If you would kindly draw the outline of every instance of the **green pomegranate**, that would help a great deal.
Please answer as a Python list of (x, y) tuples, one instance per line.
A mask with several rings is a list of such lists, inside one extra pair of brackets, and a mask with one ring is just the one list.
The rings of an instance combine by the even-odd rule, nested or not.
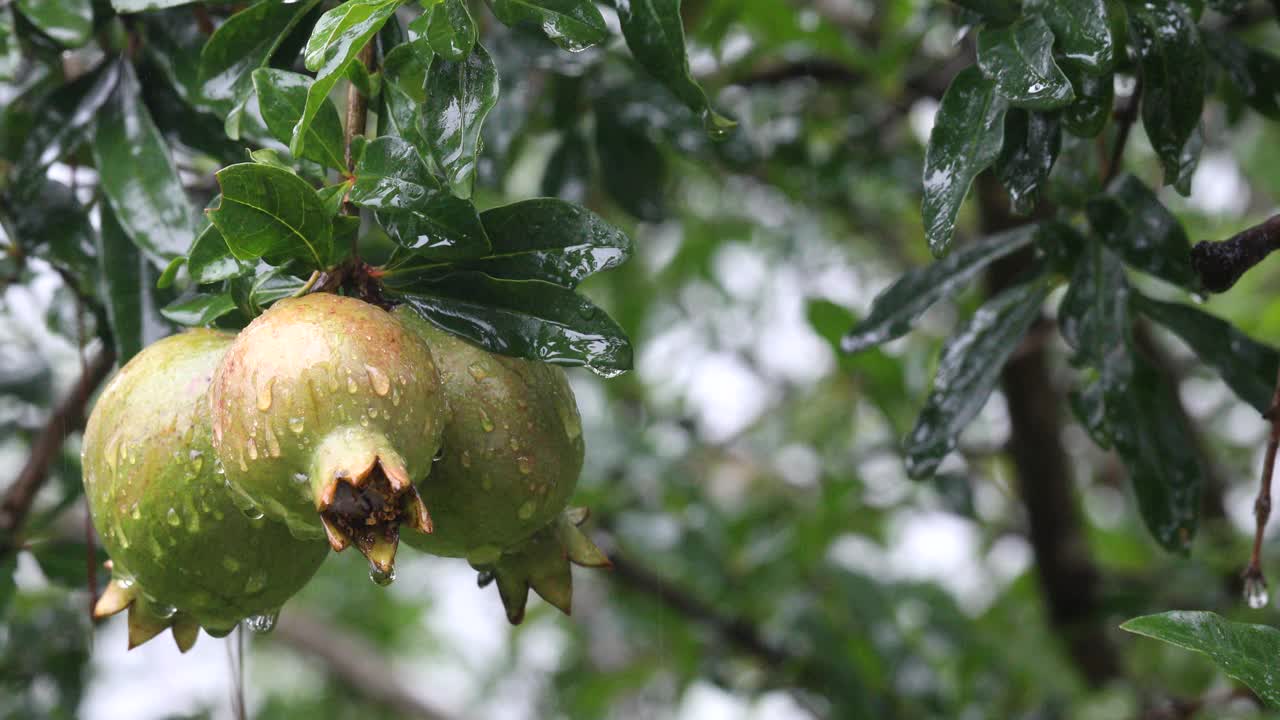
[(129, 648), (137, 646), (169, 627), (183, 652), (194, 643), (201, 625), (213, 635), (224, 635), (247, 617), (270, 617), (313, 576), (329, 550), (324, 541), (299, 541), (281, 524), (247, 516), (232, 502), (211, 445), (208, 392), (214, 369), (232, 343), (232, 336), (211, 330), (192, 330), (154, 343), (128, 362), (104, 389), (87, 423), (83, 446), (84, 485), (93, 521), (111, 558), (112, 580), (94, 610), (99, 618), (129, 608)]
[(392, 313), (426, 340), (435, 359), (452, 416), (444, 431), (443, 451), (428, 481), (421, 486), (421, 494), (434, 513), (434, 532), (406, 539), (413, 548), (438, 555), (465, 558), (482, 573), (482, 580), (496, 579), (510, 622), (521, 622), (529, 586), (567, 614), (570, 610), (571, 584), (569, 561), (588, 566), (608, 566), (608, 559), (577, 528), (586, 514), (564, 510), (576, 486), (584, 458), (581, 419), (564, 371), (555, 366), (492, 354), (428, 323), (404, 305)]
[(371, 576), (380, 583), (392, 580), (401, 524), (424, 533), (432, 531), (431, 519), (416, 487), (428, 475), (440, 444), (447, 408), (432, 355), (426, 344), (383, 309), (359, 300), (325, 292), (280, 301), (239, 334), (215, 372), (211, 393), (214, 446), (238, 501), (284, 523), (300, 538), (325, 536), (337, 552), (353, 543), (371, 561)]

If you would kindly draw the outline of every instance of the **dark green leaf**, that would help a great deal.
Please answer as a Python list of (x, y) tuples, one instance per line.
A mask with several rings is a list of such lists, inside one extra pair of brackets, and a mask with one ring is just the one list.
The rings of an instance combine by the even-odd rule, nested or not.
[(1130, 289), (1123, 266), (1113, 254), (1097, 243), (1091, 243), (1077, 263), (1069, 287), (1060, 304), (1059, 325), (1062, 336), (1076, 352), (1078, 361), (1099, 369), (1106, 387), (1117, 386), (1127, 382), (1131, 369), (1130, 351), (1132, 344), (1129, 299)]
[(101, 227), (98, 236), (98, 251), (103, 302), (107, 310), (117, 354), (117, 361), (122, 365), (143, 348), (171, 333), (171, 326), (158, 312), (165, 300), (155, 286), (159, 271), (139, 251), (119, 223), (109, 205), (102, 205), (101, 210)]
[(993, 82), (984, 77), (976, 67), (969, 67), (957, 75), (943, 97), (925, 154), (923, 181), (923, 216), (926, 237), (933, 255), (940, 257), (945, 253), (954, 235), (956, 219), (962, 202), (974, 178), (998, 158), (1003, 144), (1003, 129), (1007, 103), (996, 91)]
[(417, 251), (420, 256), (435, 259), (461, 259), (482, 257), (490, 251), (490, 244), (475, 207), (471, 202), (457, 197), (444, 190), (428, 170), (415, 148), (400, 138), (384, 136), (368, 144), (357, 168), (357, 178), (348, 197), (356, 205), (377, 211), (378, 220), (392, 238), (403, 247)]
[[(14, 25), (12, 13), (0, 8), (0, 81), (8, 82), (16, 79), (20, 68), (23, 63), (23, 56), (16, 29)], [(0, 578), (1, 584), (4, 578)]]
[(279, 0), (260, 0), (232, 16), (216, 30), (205, 45), (200, 58), (200, 78), (203, 94), (225, 117), (226, 134), (232, 138), (239, 138), (241, 115), (253, 88), (252, 74), (257, 68), (264, 67), (296, 24), (321, 0), (302, 0), (287, 4)]
[(1139, 52), (1143, 83), (1142, 114), (1144, 128), (1165, 169), (1165, 184), (1173, 184), (1178, 178), (1186, 164), (1184, 149), (1199, 123), (1204, 101), (1206, 77), (1206, 59), (1199, 31), (1183, 4), (1169, 0), (1154, 0), (1128, 6), (1134, 36), (1134, 46)]
[(131, 65), (121, 60), (120, 77), (112, 96), (98, 116), (93, 142), (93, 155), (101, 180), (100, 185), (118, 221), (135, 244), (162, 268), (175, 257), (187, 253), (194, 238), (194, 211), (188, 200), (164, 139), (154, 124), (140, 97), (138, 80)]
[(122, 14), (139, 12), (177, 6), (182, 5), (191, 4), (197, 0), (111, 0), (111, 5), (117, 12)]
[(1023, 337), (1037, 317), (1051, 286), (1049, 279), (1041, 278), (1008, 289), (982, 305), (966, 323), (944, 345), (932, 389), (914, 428), (906, 439), (906, 458), (909, 475), (917, 480), (932, 476), (945, 456), (955, 448), (958, 436), (980, 412), (998, 382), (1005, 363), (1020, 345)]
[(430, 151), (417, 129), (418, 108), (426, 101), (424, 87), (426, 72), (435, 55), (424, 42), (416, 41), (395, 46), (383, 59), (383, 92), (381, 98), (385, 123), (380, 129), (383, 134), (402, 138), (417, 148), (424, 157), (430, 156)]
[(958, 5), (974, 12), (986, 18), (999, 21), (1007, 21), (1017, 17), (1019, 13), (1018, 0), (952, 0)]
[(90, 0), (17, 0), (17, 9), (39, 29), (61, 45), (72, 48), (79, 47), (87, 43), (91, 36), (93, 28), (93, 10)]
[(177, 300), (161, 309), (162, 315), (173, 322), (186, 326), (208, 326), (216, 320), (236, 309), (236, 305), (229, 293), (219, 294), (198, 294)]
[(1153, 192), (1134, 176), (1126, 174), (1114, 181), (1105, 195), (1096, 196), (1089, 201), (1087, 211), (1090, 224), (1104, 242), (1132, 266), (1176, 285), (1195, 290), (1200, 282), (1190, 263), (1190, 243), (1179, 221), (1166, 209)]
[(84, 542), (62, 540), (33, 542), (30, 549), (44, 575), (50, 580), (63, 587), (79, 589), (85, 587), (89, 562), (102, 563), (107, 559), (105, 552), (97, 547), (91, 552)]
[(990, 263), (1030, 245), (1035, 235), (1031, 228), (1019, 228), (1009, 232), (988, 237), (958, 249), (950, 255), (927, 266), (907, 272), (875, 299), (868, 317), (860, 324), (848, 331), (842, 342), (843, 351), (852, 353), (893, 340), (909, 332), (915, 320), (936, 301), (949, 296), (968, 283)]
[(14, 192), (20, 194), (10, 200), (18, 236), (26, 239), (27, 251), (50, 259), (60, 267), (69, 271), (81, 281), (81, 289), (92, 288), (98, 265), (95, 258), (95, 234), (90, 224), (86, 210), (76, 198), (69, 187), (53, 180), (46, 179), (38, 184), (15, 187)]
[(1042, 17), (1028, 16), (1006, 27), (983, 29), (978, 35), (978, 65), (982, 72), (995, 83), (996, 88), (1012, 105), (1040, 110), (1053, 109), (1067, 104), (1075, 97), (1070, 82), (1053, 59), (1054, 35)]
[(1106, 0), (1027, 0), (1024, 5), (1024, 11), (1041, 13), (1056, 39), (1057, 49), (1067, 61), (1087, 69), (1091, 75), (1108, 72), (1114, 63), (1115, 43), (1112, 36), (1108, 9)]
[(418, 130), (431, 149), (435, 161), (446, 176), (451, 192), (461, 198), (470, 198), (475, 177), (481, 127), (488, 112), (492, 109), (498, 98), (498, 77), (492, 60), (482, 45), (477, 44), (473, 52), (462, 62), (453, 62), (438, 57), (428, 69), (425, 84), (427, 100), (422, 110)]
[[(308, 76), (271, 68), (259, 68), (252, 73), (254, 86), (258, 95), (260, 112), (272, 135), (287, 145), (292, 137), (293, 129), (302, 115), (313, 82)], [(312, 122), (307, 129), (303, 156), (330, 168), (345, 169), (343, 129), (337, 110), (331, 102), (325, 102), (318, 109)]]
[(470, 54), (477, 40), (477, 28), (463, 0), (440, 0), (430, 11), (430, 17), (426, 37), (431, 48), (439, 55), (453, 62), (461, 62)]
[(333, 252), (331, 225), (328, 214), (316, 192), (308, 183), (292, 173), (271, 166), (253, 163), (242, 163), (225, 168), (216, 174), (222, 193), (222, 203), (208, 214), (221, 233), (232, 253), (241, 260), (264, 259), (273, 266), (292, 259), (303, 259), (311, 268), (326, 268)]
[(467, 263), (468, 267), (499, 278), (544, 280), (572, 288), (587, 276), (619, 265), (631, 255), (631, 241), (623, 232), (584, 207), (553, 199), (532, 199), (488, 210), (480, 216), (492, 244), (492, 253), (487, 257)]
[(295, 157), (301, 156), (307, 141), (307, 130), (322, 107), (330, 102), (328, 96), (334, 85), (345, 76), (347, 66), (378, 32), (403, 0), (347, 0), (324, 14), (316, 24), (305, 49), (305, 64), (307, 69), (317, 72), (316, 78), (307, 94), (304, 110), (291, 132), (290, 149)]
[(1065, 208), (1083, 209), (1089, 200), (1102, 190), (1100, 183), (1099, 155), (1095, 142), (1070, 134), (1063, 136), (1058, 158), (1050, 175), (1048, 185), (1048, 195), (1050, 202)]
[(19, 168), (23, 182), (36, 182), (43, 177), (48, 166), (70, 154), (85, 140), (88, 127), (97, 117), (102, 107), (112, 98), (119, 81), (122, 64), (117, 62), (104, 62), (97, 69), (58, 89), (40, 109), (41, 121), (33, 127), (25, 142)]
[(1159, 640), (1206, 655), (1230, 677), (1245, 684), (1271, 708), (1280, 708), (1280, 689), (1275, 682), (1275, 659), (1280, 651), (1280, 630), (1269, 626), (1230, 622), (1211, 612), (1173, 611), (1135, 618), (1120, 626), (1124, 630)]
[(632, 368), (632, 348), (625, 334), (609, 316), (585, 298), (570, 290), (554, 284), (535, 280), (520, 281), (495, 279), (478, 272), (459, 272), (399, 291), (400, 297), (436, 325), (472, 341), (492, 352), (562, 365), (584, 365), (607, 378)]
[(489, 4), (497, 18), (503, 23), (513, 27), (522, 25), (535, 26), (560, 47), (571, 52), (579, 52), (604, 41), (608, 36), (608, 28), (602, 15), (591, 0), (489, 0)]
[(611, 111), (597, 106), (596, 123), (596, 144), (603, 184), (610, 197), (622, 208), (640, 220), (655, 222), (663, 220), (666, 215), (666, 192), (668, 168), (666, 159), (660, 148), (645, 134), (625, 125)]
[(1205, 45), (1210, 54), (1225, 71), (1226, 77), (1249, 106), (1271, 119), (1280, 119), (1280, 58), (1270, 53), (1247, 46), (1230, 31), (1204, 34)]
[(1058, 114), (1013, 109), (1006, 115), (1003, 147), (994, 167), (998, 178), (1009, 193), (1012, 212), (1021, 215), (1029, 214), (1035, 207), (1042, 187), (1046, 182), (1061, 146), (1061, 129)]
[(252, 268), (239, 262), (231, 252), (224, 238), (215, 225), (209, 224), (196, 238), (188, 258), (188, 271), (193, 281), (199, 284), (208, 284), (222, 281), (248, 273)]
[(1062, 110), (1062, 124), (1067, 131), (1079, 137), (1088, 138), (1096, 137), (1104, 128), (1111, 114), (1114, 103), (1114, 77), (1110, 72), (1095, 76), (1070, 67), (1066, 71), (1071, 80), (1076, 100)]
[(704, 90), (693, 78), (690, 69), (680, 11), (681, 0), (614, 0), (627, 45), (641, 66), (660, 81), (701, 118), (707, 131), (717, 137), (724, 135), (737, 124), (714, 111)]
[(1269, 409), (1280, 363), (1280, 352), (1249, 337), (1227, 321), (1187, 305), (1162, 302), (1136, 295), (1138, 309), (1176, 334), (1243, 400), (1263, 414)]
[(568, 131), (563, 136), (555, 149), (550, 155), (541, 183), (541, 191), (543, 195), (581, 203), (586, 201), (592, 180), (591, 152), (589, 141), (576, 131)]

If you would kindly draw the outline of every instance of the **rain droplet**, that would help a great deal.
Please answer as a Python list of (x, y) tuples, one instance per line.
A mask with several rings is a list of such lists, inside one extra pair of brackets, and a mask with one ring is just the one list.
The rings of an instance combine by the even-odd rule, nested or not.
[(136, 502), (131, 506), (130, 515), (135, 521), (141, 518), (140, 506)]
[(252, 505), (242, 508), (241, 507), (242, 514), (247, 518), (251, 520), (258, 520), (263, 518), (264, 514), (261, 508)]
[(192, 476), (198, 475), (202, 469), (203, 465), (203, 461), (202, 452), (195, 450), (191, 450), (189, 454), (190, 468)]
[(1244, 595), (1247, 605), (1253, 609), (1261, 609), (1267, 606), (1269, 602), (1269, 594), (1265, 579), (1260, 576), (1250, 576), (1246, 578), (1245, 583)]
[(295, 434), (299, 434), (303, 432), (304, 428), (304, 419), (299, 416), (289, 417), (288, 424), (289, 429)]
[(247, 444), (247, 450), (250, 460), (257, 460), (259, 456), (257, 445), (254, 439), (250, 438)]
[(267, 576), (265, 570), (259, 570), (249, 576), (244, 587), (245, 593), (257, 593), (265, 589), (267, 582)]
[(347, 390), (349, 394), (354, 394), (357, 392), (358, 388), (357, 384), (352, 376), (348, 375), (347, 382)]
[(480, 415), (482, 428), (486, 432), (492, 432), (495, 427), (493, 422), (488, 415), (483, 409), (480, 409)]
[(278, 617), (278, 611), (274, 612), (251, 616), (246, 619), (246, 625), (251, 632), (262, 634), (270, 633), (275, 628)]
[(486, 587), (494, 581), (495, 577), (495, 573), (489, 569), (478, 572), (477, 581), (478, 586), (482, 588)]
[(166, 514), (166, 521), (170, 526), (177, 527), (181, 525), (181, 518), (176, 509), (171, 507), (168, 510)]
[(387, 586), (394, 582), (396, 575), (396, 571), (393, 567), (385, 571), (375, 566), (370, 566), (369, 576), (371, 581), (380, 586)]
[(158, 604), (154, 604), (149, 608), (159, 619), (168, 619), (173, 617), (176, 613), (176, 609), (173, 605)]
[(269, 378), (263, 387), (259, 389), (257, 400), (257, 406), (260, 411), (265, 412), (270, 409), (273, 401), (273, 389), (275, 378), (274, 376)]
[(281, 449), (278, 441), (274, 433), (270, 424), (268, 424), (266, 430), (267, 449), (270, 456), (274, 458), (280, 457), (281, 453)]
[(522, 455), (517, 457), (517, 463), (520, 473), (526, 475), (530, 474), (533, 469), (533, 462), (531, 458), (527, 456)]
[(487, 373), (483, 366), (479, 363), (474, 363), (468, 366), (468, 371), (473, 378), (478, 382), (483, 380), (487, 377)]
[(371, 365), (366, 365), (366, 371), (368, 375), (374, 391), (378, 396), (386, 396), (390, 389), (390, 380), (386, 373), (379, 369)]
[(536, 509), (535, 504), (533, 500), (529, 500), (522, 504), (518, 510), (518, 517), (522, 520), (527, 520), (532, 517)]
[(399, 406), (401, 399), (401, 395), (400, 391), (398, 387), (393, 387), (391, 391), (391, 397), (393, 406)]

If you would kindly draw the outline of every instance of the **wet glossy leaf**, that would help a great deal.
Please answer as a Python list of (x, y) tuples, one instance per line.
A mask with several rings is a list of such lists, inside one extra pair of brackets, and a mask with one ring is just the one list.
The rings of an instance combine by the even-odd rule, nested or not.
[(1068, 78), (1057, 65), (1053, 57), (1054, 35), (1042, 17), (1028, 16), (1006, 27), (985, 28), (978, 34), (978, 65), (984, 75), (993, 81), (998, 91), (1013, 105), (1032, 109), (1045, 110), (1065, 106), (1075, 97)]
[(735, 122), (719, 114), (713, 109), (705, 91), (693, 78), (690, 69), (680, 11), (681, 0), (614, 0), (626, 43), (640, 65), (663, 84), (702, 119), (705, 130), (719, 138), (736, 126)]
[(1002, 148), (1007, 101), (995, 91), (995, 85), (974, 66), (958, 73), (942, 99), (926, 151), (923, 178), (923, 216), (926, 237), (933, 255), (940, 257), (945, 253), (954, 235), (956, 219), (962, 202), (974, 178), (996, 160)]
[(599, 158), (602, 183), (610, 197), (623, 209), (640, 220), (654, 222), (663, 220), (666, 215), (666, 196), (668, 165), (662, 151), (646, 134), (625, 125), (609, 110), (597, 107), (595, 148)]
[(1185, 164), (1184, 149), (1199, 123), (1204, 101), (1206, 77), (1206, 59), (1198, 28), (1182, 3), (1165, 0), (1152, 1), (1128, 6), (1134, 36), (1134, 46), (1139, 54), (1143, 81), (1142, 114), (1144, 127), (1165, 169), (1165, 184), (1174, 184)]
[(265, 259), (269, 264), (278, 265), (293, 259), (301, 259), (314, 269), (326, 268), (333, 252), (331, 225), (328, 214), (314, 189), (305, 181), (286, 170), (255, 163), (242, 163), (225, 168), (216, 174), (222, 193), (222, 202), (208, 216), (221, 233), (232, 253), (241, 260)]
[(177, 6), (182, 5), (191, 4), (197, 0), (111, 0), (112, 7), (119, 13), (131, 13)]
[(1096, 137), (1105, 127), (1114, 106), (1114, 77), (1110, 72), (1095, 76), (1070, 67), (1065, 71), (1071, 80), (1076, 99), (1061, 111), (1063, 128), (1078, 137), (1087, 138)]
[(1028, 227), (988, 237), (960, 248), (944, 258), (904, 274), (874, 300), (869, 315), (843, 338), (842, 347), (846, 353), (855, 353), (900, 337), (909, 332), (915, 320), (936, 301), (948, 297), (973, 280), (979, 272), (996, 260), (1028, 246), (1034, 238), (1034, 231)]
[(34, 25), (55, 41), (66, 47), (73, 48), (82, 46), (90, 39), (93, 28), (93, 10), (91, 0), (17, 0), (17, 8)]
[(209, 224), (197, 237), (188, 257), (188, 271), (193, 281), (199, 284), (208, 284), (218, 282), (242, 275), (251, 271), (251, 267), (242, 263), (236, 259), (216, 225)]
[(27, 251), (50, 260), (80, 280), (82, 289), (92, 289), (98, 265), (95, 256), (95, 233), (89, 221), (87, 212), (68, 186), (46, 178), (41, 183), (14, 187), (15, 196), (7, 197), (4, 206), (12, 209), (15, 229), (20, 237), (27, 239)]
[(1190, 243), (1179, 221), (1166, 209), (1153, 192), (1134, 176), (1126, 174), (1115, 180), (1105, 194), (1096, 196), (1089, 201), (1087, 211), (1090, 224), (1107, 245), (1132, 266), (1176, 285), (1195, 290), (1200, 282), (1190, 263)]
[(162, 268), (175, 257), (187, 253), (194, 239), (194, 210), (188, 200), (166, 144), (142, 102), (138, 80), (131, 65), (121, 60), (120, 76), (114, 92), (98, 116), (92, 145), (94, 160), (101, 179), (100, 185), (120, 225), (138, 247)]
[(604, 41), (608, 36), (608, 27), (594, 3), (589, 0), (488, 0), (496, 18), (512, 27), (524, 25), (537, 27), (550, 39), (560, 47), (571, 52), (579, 52)]
[(368, 144), (356, 172), (357, 178), (350, 192), (351, 203), (377, 211), (378, 221), (398, 244), (414, 251), (420, 257), (435, 259), (461, 259), (482, 257), (490, 251), (490, 244), (476, 209), (470, 201), (456, 197), (442, 187), (431, 174), (415, 148), (403, 139), (383, 136)]
[(1270, 626), (1230, 622), (1212, 612), (1172, 611), (1132, 619), (1120, 626), (1124, 630), (1172, 644), (1207, 656), (1229, 676), (1245, 684), (1271, 708), (1280, 708), (1280, 686), (1276, 683), (1274, 659), (1280, 651), (1280, 630)]
[(166, 318), (181, 325), (192, 327), (209, 325), (219, 318), (235, 310), (236, 304), (228, 292), (218, 294), (198, 294), (177, 300), (161, 309), (161, 314)]
[(424, 86), (426, 72), (434, 57), (433, 51), (423, 42), (409, 42), (394, 47), (383, 59), (383, 92), (381, 98), (385, 123), (380, 129), (383, 134), (402, 138), (414, 146), (426, 157), (430, 156), (430, 151), (417, 129), (419, 107), (426, 101)]
[(906, 460), (909, 474), (916, 480), (932, 476), (945, 456), (954, 449), (959, 435), (979, 413), (997, 384), (1005, 362), (1019, 347), (1023, 337), (1040, 313), (1041, 307), (1051, 288), (1050, 280), (1041, 278), (1010, 288), (983, 304), (965, 324), (945, 343), (929, 397), (905, 443)]
[(1041, 190), (1048, 178), (1061, 146), (1061, 128), (1058, 114), (1012, 109), (1006, 114), (1003, 148), (995, 163), (995, 172), (1010, 196), (1011, 208), (1015, 214), (1028, 215), (1035, 207)]
[(955, 4), (970, 10), (992, 20), (1005, 21), (1017, 17), (1019, 13), (1018, 0), (953, 0)]
[(445, 175), (451, 191), (460, 198), (470, 198), (475, 178), (481, 128), (486, 116), (496, 103), (498, 96), (498, 79), (496, 69), (489, 55), (482, 45), (477, 44), (473, 52), (462, 62), (453, 62), (437, 57), (428, 68), (425, 85), (427, 100), (422, 110), (418, 126), (419, 132), (430, 148), (435, 161)]
[(1205, 45), (1210, 55), (1223, 69), (1230, 83), (1250, 107), (1272, 119), (1280, 119), (1280, 57), (1265, 51), (1247, 46), (1230, 32), (1204, 33)]
[[(13, 15), (9, 12), (0, 9), (0, 80), (11, 81), (16, 78), (23, 61), (22, 50), (19, 43), (16, 29), (14, 26)], [(0, 582), (4, 581), (0, 577)]]
[(487, 257), (467, 263), (468, 267), (500, 278), (545, 280), (572, 288), (587, 276), (615, 267), (625, 261), (631, 254), (631, 241), (622, 231), (584, 207), (553, 199), (532, 199), (488, 210), (480, 216), (492, 244), (492, 253)]
[[(313, 81), (308, 76), (272, 68), (261, 68), (251, 73), (258, 98), (260, 112), (273, 136), (287, 145), (291, 139), (293, 129), (302, 116)], [(336, 108), (330, 101), (321, 105), (307, 130), (303, 156), (330, 168), (345, 169), (343, 157), (343, 127)]]
[(295, 25), (318, 4), (320, 0), (300, 0), (291, 4), (279, 0), (261, 0), (232, 16), (213, 33), (201, 52), (199, 75), (203, 94), (225, 117), (225, 131), (232, 138), (239, 138), (242, 112), (253, 88), (252, 75), (254, 70), (265, 66)]
[(461, 62), (470, 54), (477, 40), (477, 28), (463, 0), (441, 0), (430, 11), (430, 18), (426, 35), (430, 47), (442, 57), (454, 62)]
[(1137, 295), (1135, 305), (1139, 310), (1177, 335), (1242, 399), (1261, 413), (1266, 412), (1270, 405), (1280, 363), (1280, 352), (1249, 337), (1229, 322), (1192, 306), (1158, 301)]
[(460, 272), (398, 291), (397, 295), (433, 323), (478, 344), (492, 352), (562, 365), (583, 365), (608, 378), (630, 369), (632, 365), (632, 349), (629, 341), (619, 326), (605, 313), (585, 298), (559, 285), (535, 280), (499, 280), (478, 272)]
[(105, 62), (93, 71), (78, 79), (59, 88), (39, 109), (43, 120), (34, 127), (26, 139), (19, 165), (24, 182), (33, 182), (42, 177), (48, 166), (72, 152), (85, 140), (90, 127), (102, 108), (113, 95), (120, 78), (121, 62)]
[(155, 287), (159, 272), (138, 249), (117, 220), (109, 205), (103, 205), (101, 215), (101, 225), (98, 237), (98, 251), (102, 297), (109, 319), (118, 362), (122, 365), (143, 348), (171, 333), (172, 327), (158, 312), (166, 300)]
[(1114, 63), (1115, 43), (1112, 35), (1106, 0), (1028, 0), (1024, 4), (1024, 12), (1041, 14), (1055, 37), (1057, 50), (1067, 61), (1088, 69), (1094, 75), (1109, 71)]
[(316, 78), (307, 95), (303, 112), (292, 130), (289, 146), (293, 155), (301, 157), (308, 139), (307, 130), (322, 107), (330, 103), (328, 96), (334, 85), (345, 76), (347, 66), (378, 32), (403, 0), (348, 0), (324, 14), (316, 24), (305, 50), (305, 66), (316, 73)]

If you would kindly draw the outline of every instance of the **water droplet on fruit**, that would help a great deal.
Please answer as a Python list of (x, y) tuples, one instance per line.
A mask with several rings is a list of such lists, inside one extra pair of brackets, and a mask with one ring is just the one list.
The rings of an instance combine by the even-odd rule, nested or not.
[(1247, 605), (1253, 609), (1261, 609), (1267, 606), (1269, 602), (1269, 594), (1265, 579), (1260, 576), (1250, 576), (1246, 578), (1245, 585), (1244, 594)]
[(189, 453), (189, 467), (192, 475), (198, 475), (202, 469), (203, 465), (203, 461), (202, 452), (195, 450), (191, 450)]
[(396, 571), (393, 567), (385, 571), (375, 566), (370, 566), (369, 576), (371, 581), (380, 586), (389, 586), (396, 578)]
[(173, 605), (157, 604), (153, 604), (150, 608), (155, 615), (161, 619), (168, 619), (173, 617), (176, 613), (176, 609)]
[(273, 401), (273, 388), (276, 377), (270, 377), (262, 388), (260, 388), (257, 398), (257, 406), (260, 411), (265, 412), (270, 409)]
[(528, 500), (520, 506), (517, 513), (519, 518), (522, 520), (527, 520), (532, 517), (536, 509), (536, 506), (533, 500)]
[(374, 391), (378, 396), (386, 396), (390, 389), (390, 380), (386, 373), (380, 369), (370, 365), (366, 365), (366, 371), (368, 375)]
[(247, 444), (247, 450), (250, 460), (257, 460), (259, 456), (257, 445), (254, 439), (250, 438)]
[(468, 371), (475, 381), (479, 382), (483, 380), (487, 377), (487, 373), (484, 367), (479, 363), (473, 363), (468, 366)]
[(250, 506), (241, 508), (242, 515), (251, 520), (261, 520), (264, 516), (264, 512), (258, 506)]
[(168, 510), (166, 514), (166, 521), (170, 526), (177, 527), (181, 525), (181, 518), (176, 509), (171, 507)]
[(349, 394), (356, 394), (358, 387), (354, 379), (351, 375), (348, 375), (347, 380), (347, 390)]
[(483, 570), (478, 573), (477, 580), (477, 585), (481, 588), (486, 587), (494, 581), (495, 577), (495, 573), (490, 570)]
[(444, 448), (440, 447), (436, 452), (433, 457), (433, 462), (438, 462), (442, 460), (444, 456)]
[(275, 628), (278, 617), (278, 611), (274, 612), (250, 616), (246, 621), (246, 625), (251, 632), (262, 634), (270, 633)]
[(136, 501), (131, 507), (130, 512), (130, 517), (135, 520), (141, 519), (140, 507)]
[(304, 419), (299, 416), (289, 417), (288, 424), (289, 429), (295, 434), (301, 434), (304, 429)]
[(401, 399), (401, 394), (398, 387), (393, 387), (391, 391), (391, 396), (393, 406), (399, 406)]
[(486, 432), (492, 432), (495, 427), (493, 422), (488, 415), (483, 409), (480, 409), (480, 415), (482, 428)]
[(270, 456), (274, 458), (280, 457), (281, 453), (281, 449), (278, 441), (274, 433), (270, 424), (268, 424), (266, 430), (267, 449)]
[(517, 457), (517, 463), (520, 473), (527, 475), (531, 473), (533, 469), (533, 460), (527, 456), (522, 455)]

